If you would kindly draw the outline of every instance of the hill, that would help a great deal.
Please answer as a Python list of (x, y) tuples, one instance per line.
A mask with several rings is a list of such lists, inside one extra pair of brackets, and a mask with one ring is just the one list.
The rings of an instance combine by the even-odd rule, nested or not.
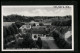
[(40, 22), (52, 22), (53, 20), (55, 21), (59, 20), (57, 21), (61, 20), (60, 21), (66, 20), (70, 20), (71, 19), (71, 15), (61, 16), (52, 16), (54, 17), (50, 16), (32, 16), (34, 17), (30, 16), (25, 16), (17, 15), (11, 14), (13, 15), (3, 16), (3, 21), (6, 22), (14, 22), (18, 21), (23, 22), (29, 22), (33, 20), (38, 22), (42, 21)]

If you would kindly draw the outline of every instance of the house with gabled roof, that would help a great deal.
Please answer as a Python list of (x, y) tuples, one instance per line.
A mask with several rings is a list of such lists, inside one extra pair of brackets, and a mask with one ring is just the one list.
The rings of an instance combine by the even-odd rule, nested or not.
[(23, 25), (18, 29), (20, 29), (22, 33), (26, 33), (26, 31), (31, 29), (31, 25)]
[(32, 32), (32, 38), (33, 40), (37, 40), (39, 36), (40, 37), (41, 37), (45, 36), (43, 35), (46, 34), (46, 30), (41, 28), (32, 28), (31, 32), (32, 30), (31, 34)]

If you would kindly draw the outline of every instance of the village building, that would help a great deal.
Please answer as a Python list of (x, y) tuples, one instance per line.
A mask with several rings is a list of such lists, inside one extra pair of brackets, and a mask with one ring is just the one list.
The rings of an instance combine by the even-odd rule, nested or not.
[(31, 29), (31, 25), (23, 25), (19, 28), (21, 32), (22, 34), (23, 32), (23, 34), (27, 32), (27, 30), (30, 30)]
[(41, 28), (32, 28), (32, 38), (33, 40), (37, 40), (39, 36), (40, 37), (43, 37), (46, 33), (45, 29)]
[(46, 26), (51, 25), (51, 23), (47, 23), (43, 22), (43, 26), (44, 25)]

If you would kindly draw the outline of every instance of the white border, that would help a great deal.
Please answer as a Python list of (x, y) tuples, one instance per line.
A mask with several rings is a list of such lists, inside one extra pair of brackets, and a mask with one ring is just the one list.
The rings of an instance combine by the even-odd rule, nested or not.
[[(73, 10), (74, 6), (75, 5), (67, 5), (69, 6), (71, 6), (72, 10), (72, 49), (3, 49), (3, 9), (2, 9), (4, 5), (2, 6), (1, 7), (1, 14), (2, 12), (1, 16), (1, 20), (2, 24), (1, 29), (2, 27), (1, 34), (2, 32), (1, 37), (1, 48), (2, 46), (1, 50), (4, 51), (74, 51), (74, 15), (73, 17), (74, 13), (74, 8)], [(33, 7), (47, 7), (54, 6), (56, 5), (39, 5), (35, 6), (37, 5), (33, 5), (31, 6), (31, 5), (16, 5), (17, 6), (15, 7), (19, 6), (17, 7), (22, 6), (20, 7), (24, 6)], [(10, 6), (15, 6), (15, 5), (9, 5)], [(62, 6), (66, 6), (66, 5), (60, 5)], [(4, 6), (9, 6), (7, 5), (6, 5)], [(59, 5), (58, 5), (57, 6), (61, 6)]]

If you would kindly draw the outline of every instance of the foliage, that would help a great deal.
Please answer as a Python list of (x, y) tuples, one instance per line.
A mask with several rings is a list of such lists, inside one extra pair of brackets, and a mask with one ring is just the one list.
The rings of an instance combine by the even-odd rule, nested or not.
[(8, 36), (11, 35), (11, 31), (9, 26), (7, 29)]
[(39, 23), (40, 27), (41, 26), (45, 25), (43, 23)]
[(15, 23), (18, 29), (19, 28), (23, 25), (22, 24), (21, 22), (15, 22)]
[(23, 48), (36, 48), (37, 47), (36, 42), (32, 39), (30, 34), (23, 34), (23, 36), (25, 36), (21, 46)]
[(36, 26), (35, 22), (33, 25), (34, 26)]
[(11, 31), (11, 35), (15, 34), (15, 29), (11, 26), (13, 25), (9, 26), (9, 30)]
[(70, 44), (64, 40), (64, 39), (60, 37), (60, 34), (54, 31), (53, 32), (53, 37), (55, 40), (55, 42), (59, 48), (64, 49), (71, 49), (72, 48), (71, 44)]
[(40, 37), (38, 37), (38, 41), (37, 39), (36, 44), (40, 47), (38, 48), (42, 48), (42, 41)]
[(55, 20), (59, 20), (66, 19), (64, 20), (69, 19), (71, 19), (71, 15), (67, 15), (62, 17), (63, 16), (52, 16), (54, 17), (48, 16), (32, 16), (34, 17), (28, 16), (24, 16), (13, 14), (12, 15), (4, 16), (3, 17), (3, 21), (6, 22), (12, 22), (10, 21), (14, 22), (18, 21), (23, 22), (29, 22), (33, 20), (38, 21), (38, 22), (41, 21), (49, 20), (49, 19), (53, 21), (52, 19), (56, 18), (55, 19)]
[(14, 29), (16, 35), (18, 32), (18, 31), (17, 27), (15, 23), (13, 23), (12, 26)]
[(52, 25), (59, 26), (71, 26), (71, 20), (66, 20), (68, 21), (58, 21), (52, 22)]
[(4, 38), (8, 36), (7, 29), (7, 28), (3, 26), (3, 36)]
[(36, 34), (34, 37), (35, 38), (37, 38)]

